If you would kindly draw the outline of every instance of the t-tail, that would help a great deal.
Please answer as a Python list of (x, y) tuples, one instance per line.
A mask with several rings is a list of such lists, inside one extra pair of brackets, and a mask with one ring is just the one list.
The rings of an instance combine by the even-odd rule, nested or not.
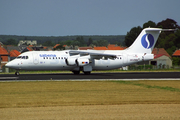
[(173, 31), (172, 29), (168, 29), (154, 28), (146, 28), (142, 30), (142, 31), (131, 46), (130, 47), (126, 49), (128, 53), (142, 53), (151, 54), (154, 47), (161, 32), (162, 31)]

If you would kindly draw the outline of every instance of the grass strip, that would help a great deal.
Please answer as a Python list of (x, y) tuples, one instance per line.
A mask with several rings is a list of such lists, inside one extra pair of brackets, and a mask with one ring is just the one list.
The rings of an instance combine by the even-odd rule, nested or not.
[(180, 89), (166, 86), (167, 87), (157, 86), (148, 85), (140, 83), (135, 83), (131, 81), (114, 81), (112, 82), (116, 82), (124, 84), (134, 85), (146, 88), (153, 88), (165, 90), (169, 91), (180, 92)]
[(180, 104), (179, 81), (115, 81), (57, 81), (39, 81), (23, 82), (0, 82), (0, 108), (7, 108), (30, 107), (36, 107), (59, 106), (74, 106), (95, 105), (109, 105), (132, 104)]

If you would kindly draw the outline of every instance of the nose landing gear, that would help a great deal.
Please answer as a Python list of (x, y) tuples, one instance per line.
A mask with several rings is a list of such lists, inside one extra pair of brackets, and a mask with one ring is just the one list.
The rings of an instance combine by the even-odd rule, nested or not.
[(17, 70), (15, 73), (16, 76), (19, 76), (20, 74)]

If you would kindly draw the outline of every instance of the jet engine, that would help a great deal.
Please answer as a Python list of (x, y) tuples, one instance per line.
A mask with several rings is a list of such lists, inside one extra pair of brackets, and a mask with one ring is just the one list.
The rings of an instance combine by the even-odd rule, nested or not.
[(69, 58), (65, 60), (66, 64), (70, 66), (72, 66), (76, 65), (76, 59), (78, 58)]
[(69, 58), (65, 60), (66, 64), (70, 66), (74, 66), (75, 65), (80, 66), (84, 66), (89, 64), (90, 63), (89, 59), (84, 59), (80, 58), (82, 59), (74, 58)]
[(76, 62), (77, 66), (84, 66), (89, 64), (90, 63), (89, 59), (76, 59)]

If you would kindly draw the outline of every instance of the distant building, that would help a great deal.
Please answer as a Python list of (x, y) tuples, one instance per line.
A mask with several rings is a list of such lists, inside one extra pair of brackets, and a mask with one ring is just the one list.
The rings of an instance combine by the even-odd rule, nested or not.
[(78, 47), (78, 50), (92, 50), (94, 48), (90, 47)]
[(172, 66), (172, 61), (171, 57), (166, 51), (164, 48), (154, 48), (152, 52), (153, 55), (154, 53), (154, 59), (149, 62), (151, 63), (149, 64), (154, 65), (158, 68), (171, 68)]
[(175, 57), (180, 57), (180, 50), (176, 50), (173, 54), (172, 56)]
[(8, 58), (9, 54), (7, 50), (1, 45), (0, 46), (0, 51), (1, 63), (4, 62), (4, 63), (8, 62)]
[(107, 47), (103, 47), (105, 46), (101, 47), (95, 47), (92, 49), (97, 50), (108, 50)]
[(65, 50), (65, 47), (68, 45), (63, 45), (63, 46), (59, 44), (56, 44), (53, 48), (53, 50)]
[(2, 68), (9, 60), (10, 59), (8, 51), (6, 50), (2, 44), (0, 44), (0, 72), (2, 72)]
[(30, 41), (32, 40), (20, 40), (18, 44), (18, 46), (23, 45), (37, 45), (37, 41), (36, 40)]
[(20, 47), (11, 45), (7, 45), (6, 47), (9, 53), (12, 49), (13, 50), (21, 51)]
[(119, 46), (118, 46), (114, 44), (110, 44), (107, 46), (108, 50), (123, 50), (127, 48)]
[(123, 50), (127, 48), (119, 46), (118, 46), (114, 44), (109, 44), (106, 48), (105, 46), (99, 47), (95, 47), (92, 49), (97, 50)]
[(66, 50), (73, 50), (73, 46), (71, 45), (72, 46), (67, 46), (66, 44), (65, 49)]
[(16, 57), (20, 55), (21, 53), (19, 51), (15, 50), (11, 50), (9, 53), (10, 56), (12, 57)]

